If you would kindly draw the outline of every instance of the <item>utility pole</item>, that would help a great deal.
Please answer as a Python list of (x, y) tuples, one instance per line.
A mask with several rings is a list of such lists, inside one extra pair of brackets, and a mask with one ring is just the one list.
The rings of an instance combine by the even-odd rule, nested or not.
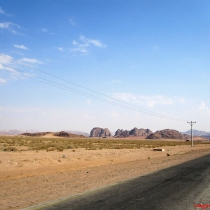
[(193, 133), (192, 126), (195, 125), (193, 124), (197, 122), (195, 121), (196, 122), (191, 121), (186, 123), (189, 123), (191, 126), (191, 147), (193, 147)]

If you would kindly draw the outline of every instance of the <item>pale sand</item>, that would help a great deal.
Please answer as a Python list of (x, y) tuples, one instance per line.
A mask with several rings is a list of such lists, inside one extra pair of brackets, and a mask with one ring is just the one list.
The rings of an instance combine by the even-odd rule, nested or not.
[(38, 204), (59, 198), (72, 195), (92, 189), (97, 188), (120, 181), (145, 174), (199, 157), (210, 153), (210, 144), (207, 145), (197, 145), (193, 148), (187, 145), (183, 146), (164, 147), (165, 152), (153, 151), (147, 148), (135, 149), (120, 149), (87, 150), (83, 149), (67, 150), (60, 152), (33, 151), (19, 152), (0, 152), (0, 209), (19, 209)]

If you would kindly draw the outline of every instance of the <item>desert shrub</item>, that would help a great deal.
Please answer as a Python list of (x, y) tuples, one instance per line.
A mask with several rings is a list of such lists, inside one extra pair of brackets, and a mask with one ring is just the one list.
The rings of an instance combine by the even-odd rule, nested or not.
[(15, 152), (19, 150), (15, 147), (7, 147), (3, 149), (3, 151), (10, 152)]
[(57, 151), (58, 151), (62, 152), (65, 148), (65, 147), (61, 145), (56, 147)]
[[(43, 150), (50, 151), (55, 150), (62, 151), (66, 149), (86, 148), (91, 150), (100, 149), (138, 149), (142, 147), (151, 148), (168, 146), (185, 145), (190, 145), (192, 142), (187, 142), (183, 140), (181, 141), (177, 141), (145, 140), (141, 140), (111, 139), (107, 139), (75, 138), (51, 138), (33, 137), (13, 136), (15, 137), (7, 136), (0, 136), (0, 149), (3, 151), (16, 151), (15, 147), (24, 147), (24, 150), (37, 150), (35, 151)], [(210, 142), (194, 142), (194, 144), (209, 144)]]
[(47, 153), (49, 151), (54, 151), (56, 149), (54, 147), (50, 147), (46, 149)]

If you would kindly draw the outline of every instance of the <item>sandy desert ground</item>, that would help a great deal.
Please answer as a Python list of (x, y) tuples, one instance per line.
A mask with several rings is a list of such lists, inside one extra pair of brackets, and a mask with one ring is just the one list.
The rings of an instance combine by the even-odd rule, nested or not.
[(11, 152), (0, 152), (0, 209), (19, 209), (50, 201), (59, 198), (72, 195), (118, 182), (123, 180), (142, 175), (177, 164), (202, 156), (210, 153), (210, 144), (203, 144), (192, 147), (188, 145), (176, 146), (164, 146), (165, 152), (153, 151), (153, 148), (129, 149), (113, 149), (91, 150), (79, 149), (71, 150), (71, 149), (60, 152), (54, 151), (33, 151)]

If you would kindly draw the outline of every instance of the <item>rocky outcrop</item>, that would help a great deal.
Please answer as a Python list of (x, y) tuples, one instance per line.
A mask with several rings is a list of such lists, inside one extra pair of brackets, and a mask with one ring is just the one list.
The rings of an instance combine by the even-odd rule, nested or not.
[(164, 129), (166, 130), (155, 131), (157, 132), (151, 134), (146, 138), (149, 139), (188, 139), (191, 138), (187, 135), (184, 135), (179, 132), (180, 131), (169, 129)]
[(30, 136), (35, 137), (38, 136), (36, 137), (40, 136), (43, 136), (51, 132), (38, 132), (36, 133), (23, 133), (20, 135)]
[(54, 136), (63, 137), (80, 138), (85, 138), (85, 136), (81, 135), (74, 134), (63, 131), (55, 133), (54, 132)]
[(129, 133), (130, 135), (137, 136), (147, 136), (153, 133), (151, 130), (147, 129), (142, 129), (144, 128), (139, 129), (135, 127), (135, 128), (132, 129)]
[(131, 136), (141, 136), (146, 137), (152, 133), (152, 131), (148, 129), (142, 129), (144, 128), (139, 129), (135, 127), (136, 128), (134, 128), (131, 130), (130, 131), (128, 130), (119, 129), (116, 131), (114, 136), (118, 138), (123, 138)]
[(181, 134), (183, 135), (183, 139), (186, 139), (184, 140), (189, 139), (191, 138), (190, 135), (186, 134)]
[(69, 133), (62, 131), (60, 132), (58, 132), (54, 134), (54, 136), (65, 137), (69, 137)]
[(23, 135), (33, 137), (41, 137), (48, 134), (51, 134), (55, 136), (62, 137), (66, 137), (81, 138), (86, 138), (86, 137), (82, 135), (78, 135), (70, 133), (69, 133), (62, 131), (60, 132), (55, 132), (57, 133), (49, 132), (45, 132), (29, 133), (24, 133), (20, 134)]
[(73, 134), (80, 135), (87, 137), (89, 137), (89, 133), (84, 132), (80, 131), (79, 131), (65, 130), (65, 132)]
[(111, 137), (112, 135), (109, 129), (107, 128), (103, 128), (105, 129), (98, 127), (96, 127), (92, 129), (90, 133), (90, 137)]
[(113, 136), (120, 138), (130, 137), (129, 136), (129, 132), (131, 131), (127, 130), (119, 129), (115, 132), (115, 135)]

